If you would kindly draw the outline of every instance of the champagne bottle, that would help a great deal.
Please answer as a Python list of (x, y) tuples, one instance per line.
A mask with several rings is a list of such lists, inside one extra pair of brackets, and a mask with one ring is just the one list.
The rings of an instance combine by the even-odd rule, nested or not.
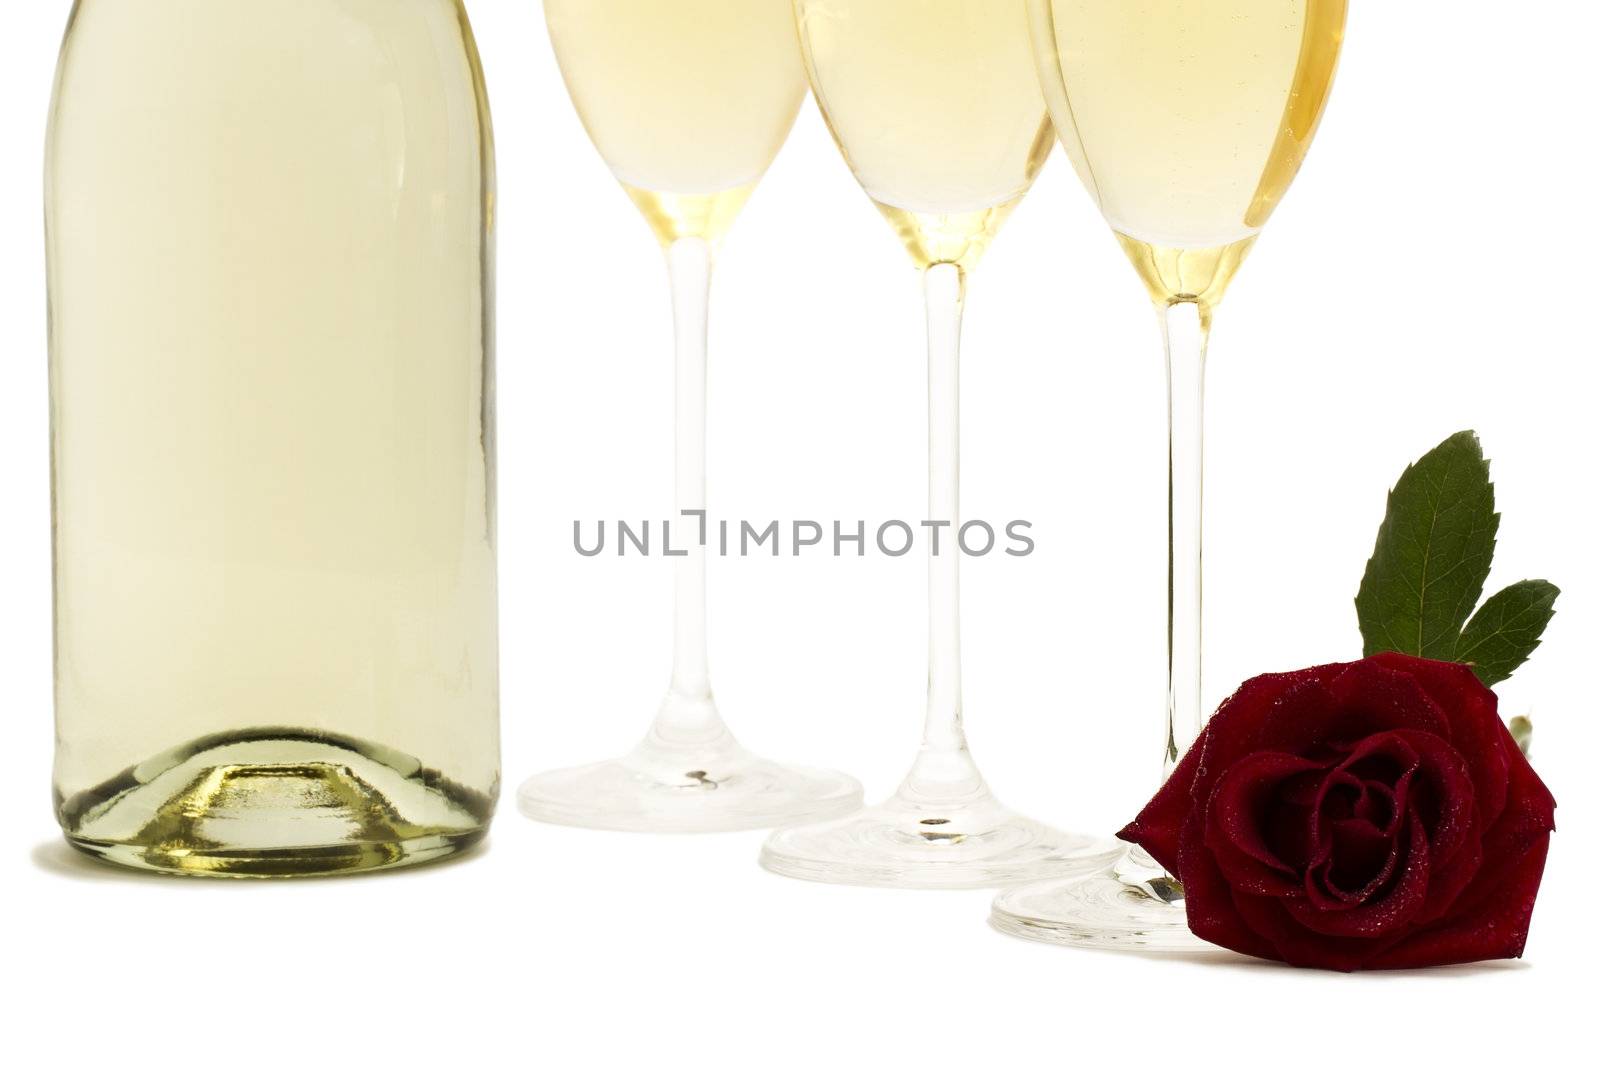
[(171, 872), (238, 876), (334, 873), (418, 862), (467, 848), (485, 834), (499, 787), (493, 396), (493, 149), (487, 102), (470, 26), (459, 0), (77, 0), (61, 53), (46, 156), (55, 581), (56, 813), (70, 843), (110, 861)]

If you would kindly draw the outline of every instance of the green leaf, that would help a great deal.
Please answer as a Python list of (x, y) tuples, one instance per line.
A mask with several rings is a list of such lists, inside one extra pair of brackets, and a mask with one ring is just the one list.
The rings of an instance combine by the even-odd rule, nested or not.
[(1389, 494), (1387, 510), (1355, 602), (1366, 655), (1390, 650), (1443, 661), (1452, 658), (1462, 629), (1477, 602), (1490, 569), (1498, 523), (1488, 465), (1473, 431), (1456, 433), (1405, 470)]
[(1554, 613), (1553, 606), (1560, 590), (1545, 580), (1528, 580), (1513, 584), (1485, 601), (1461, 634), (1451, 657), (1455, 661), (1471, 665), (1485, 686), (1493, 686), (1509, 677), (1539, 645), (1541, 636)]

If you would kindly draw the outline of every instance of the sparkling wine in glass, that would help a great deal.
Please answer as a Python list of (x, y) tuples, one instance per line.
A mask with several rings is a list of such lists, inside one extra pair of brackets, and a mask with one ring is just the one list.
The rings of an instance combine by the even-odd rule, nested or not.
[[(676, 347), (675, 543), (681, 545), (679, 529), (698, 530), (705, 510), (705, 415), (706, 321), (713, 252), (787, 137), (806, 91), (788, 0), (545, 0), (547, 23), (563, 77), (590, 138), (665, 248), (673, 295)], [(520, 786), (519, 807), (526, 815), (543, 821), (598, 828), (647, 831), (711, 831), (761, 828), (836, 816), (860, 807), (860, 785), (844, 774), (779, 765), (744, 751), (724, 725), (710, 689), (706, 649), (705, 553), (691, 532), (687, 554), (676, 559), (674, 664), (669, 690), (647, 734), (631, 753), (618, 759), (537, 774)]]
[[(1299, 169), (1324, 110), (1342, 42), (1347, 0), (1027, 0), (1040, 81), (1064, 147), (1156, 304), (1165, 338), (1169, 409), (1169, 682), (1162, 755), (1163, 776), (1170, 773), (1201, 729), (1201, 586), (1203, 373), (1213, 313), (1235, 273)], [(1104, 875), (1017, 887), (998, 896), (991, 917), (997, 929), (1031, 939), (1101, 947), (1173, 950), (1210, 948), (1187, 932), (1181, 885), (1136, 847)]]
[(976, 3), (971, 0), (796, 0), (795, 8), (811, 84), (841, 151), (863, 188), (895, 230), (924, 278), (928, 331), (929, 521), (942, 524), (943, 537), (929, 543), (929, 700), (923, 745), (908, 776), (889, 801), (840, 820), (777, 831), (762, 849), (762, 865), (784, 875), (826, 882), (937, 888), (978, 887), (1104, 868), (1118, 852), (1114, 844), (1056, 830), (999, 805), (980, 775), (965, 742), (960, 684), (958, 593), (958, 337), (967, 280), (1009, 214), (1027, 192), (1054, 142), (1032, 63), (1025, 11), (1020, 3)]

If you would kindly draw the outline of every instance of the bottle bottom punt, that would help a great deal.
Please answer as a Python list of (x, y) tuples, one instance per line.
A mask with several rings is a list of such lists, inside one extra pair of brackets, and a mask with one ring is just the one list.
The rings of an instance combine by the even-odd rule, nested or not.
[(68, 842), (79, 850), (117, 864), (165, 873), (225, 877), (277, 877), (355, 873), (434, 861), (466, 850), (485, 837), (494, 805), (494, 796), (460, 786), (410, 756), (367, 742), (331, 734), (265, 729), (208, 736), (143, 762), (99, 786), (60, 801), (57, 812)]

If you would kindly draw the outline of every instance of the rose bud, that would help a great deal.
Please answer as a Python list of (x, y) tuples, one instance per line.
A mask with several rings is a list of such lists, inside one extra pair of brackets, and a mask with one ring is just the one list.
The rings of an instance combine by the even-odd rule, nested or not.
[(1554, 825), (1554, 800), (1498, 716), (1496, 696), (1465, 666), (1388, 653), (1363, 660), (1253, 678), (1221, 706), (1163, 788), (1119, 837), (1142, 846), (1184, 885), (1188, 925), (1197, 936), (1234, 951), (1296, 965), (1344, 970), (1419, 967), (1521, 956)]

